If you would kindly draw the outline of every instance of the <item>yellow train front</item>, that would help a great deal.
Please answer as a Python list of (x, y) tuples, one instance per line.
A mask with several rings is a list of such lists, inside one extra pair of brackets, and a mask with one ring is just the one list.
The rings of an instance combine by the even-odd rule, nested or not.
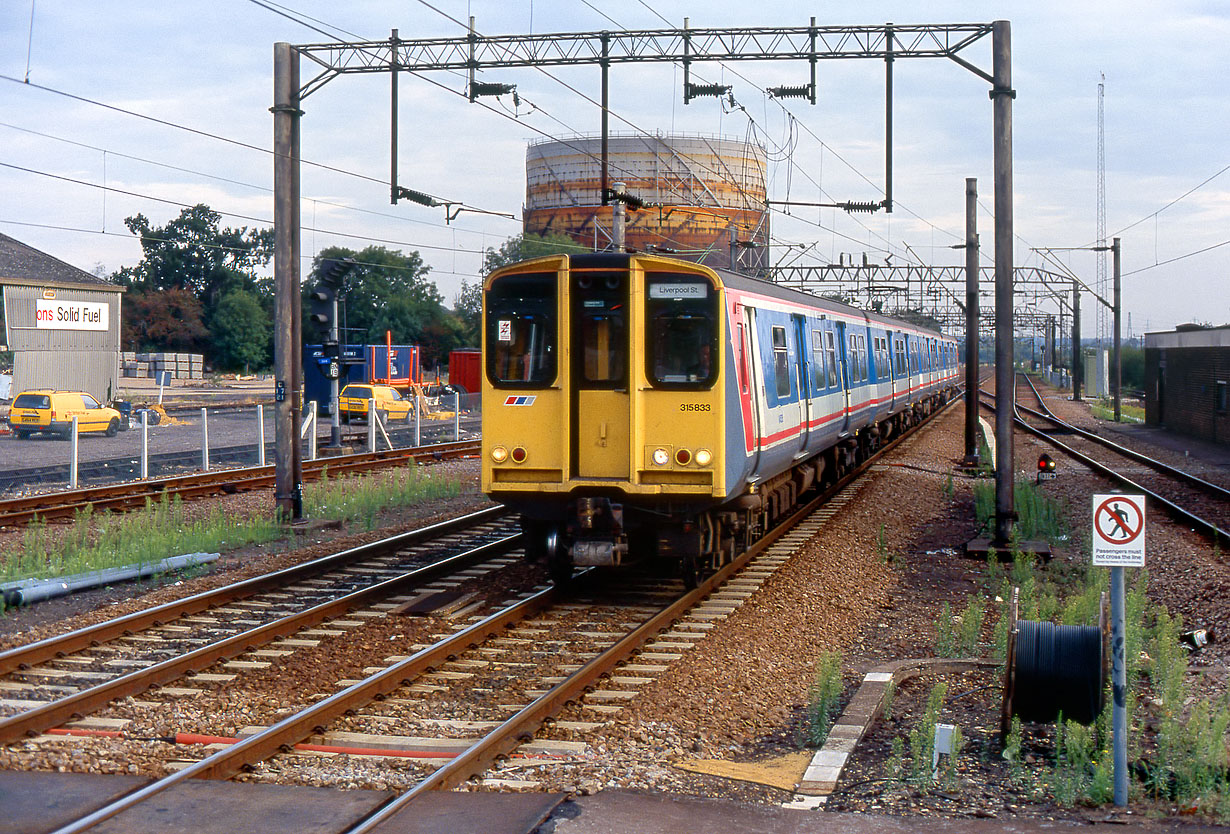
[(645, 255), (593, 254), (542, 258), (499, 269), (485, 280), (482, 491), (521, 514), (528, 556), (547, 559), (556, 582), (568, 579), (574, 566), (615, 565), (659, 554), (683, 565), (685, 581), (695, 582), (698, 554), (717, 550), (706, 511), (728, 500), (724, 458), (726, 406), (720, 381), (726, 363), (720, 283), (711, 270), (689, 263)]

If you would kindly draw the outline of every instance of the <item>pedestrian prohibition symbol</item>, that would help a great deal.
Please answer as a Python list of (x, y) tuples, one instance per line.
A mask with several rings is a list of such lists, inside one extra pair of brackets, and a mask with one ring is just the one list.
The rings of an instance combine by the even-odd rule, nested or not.
[(1143, 495), (1093, 495), (1093, 524), (1092, 547), (1093, 564), (1100, 566), (1143, 567), (1145, 558), (1145, 501)]

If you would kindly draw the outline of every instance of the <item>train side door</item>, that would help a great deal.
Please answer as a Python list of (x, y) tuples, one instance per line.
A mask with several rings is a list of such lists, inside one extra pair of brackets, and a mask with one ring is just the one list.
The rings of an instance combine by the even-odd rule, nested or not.
[(849, 373), (845, 331), (845, 324), (841, 322), (834, 322), (833, 329), (826, 332), (825, 336), (829, 359), (834, 360), (838, 373), (838, 384), (841, 390), (840, 405), (843, 414), (838, 422), (841, 434), (849, 433), (850, 415), (851, 394), (849, 382)]
[(807, 448), (809, 428), (813, 417), (814, 403), (812, 395), (812, 375), (809, 371), (809, 335), (806, 317), (800, 314), (792, 314), (792, 321), (797, 352), (796, 362), (800, 417), (799, 449), (800, 453)]
[(630, 475), (630, 426), (631, 404), (629, 392), (629, 274), (625, 271), (604, 270), (589, 272), (574, 271), (570, 277), (573, 382), (571, 448), (573, 477), (627, 479)]

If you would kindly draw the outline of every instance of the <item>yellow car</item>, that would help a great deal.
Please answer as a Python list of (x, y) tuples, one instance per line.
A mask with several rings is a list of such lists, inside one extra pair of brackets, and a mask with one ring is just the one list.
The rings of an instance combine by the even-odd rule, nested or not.
[(82, 392), (43, 390), (33, 390), (22, 393), (13, 401), (8, 419), (11, 430), (17, 439), (23, 439), (35, 432), (49, 432), (67, 439), (71, 434), (73, 416), (78, 417), (78, 433), (103, 432), (109, 437), (114, 436), (121, 427), (122, 416), (116, 409), (100, 404), (92, 395)]
[(361, 384), (349, 384), (342, 389), (339, 395), (338, 409), (343, 423), (349, 423), (352, 418), (367, 418), (368, 400), (374, 399), (377, 413), (385, 422), (389, 419), (410, 420), (412, 405), (410, 400), (404, 399), (398, 391), (390, 386)]

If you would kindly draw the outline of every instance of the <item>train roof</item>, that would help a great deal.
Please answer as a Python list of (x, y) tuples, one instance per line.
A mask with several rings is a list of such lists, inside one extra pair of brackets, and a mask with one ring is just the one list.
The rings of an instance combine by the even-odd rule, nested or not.
[[(569, 260), (573, 267), (592, 269), (626, 269), (634, 257), (664, 262), (684, 264), (693, 268), (700, 266), (715, 273), (724, 286), (746, 292), (751, 292), (786, 301), (814, 306), (819, 302), (836, 312), (855, 317), (865, 317), (870, 321), (896, 327), (904, 326), (943, 337), (943, 333), (935, 328), (895, 318), (806, 292), (785, 287), (773, 282), (699, 264), (655, 254), (644, 254), (600, 252), (570, 255)], [(561, 256), (555, 255), (532, 260), (546, 262)], [(525, 261), (515, 266), (527, 265), (533, 261)]]

